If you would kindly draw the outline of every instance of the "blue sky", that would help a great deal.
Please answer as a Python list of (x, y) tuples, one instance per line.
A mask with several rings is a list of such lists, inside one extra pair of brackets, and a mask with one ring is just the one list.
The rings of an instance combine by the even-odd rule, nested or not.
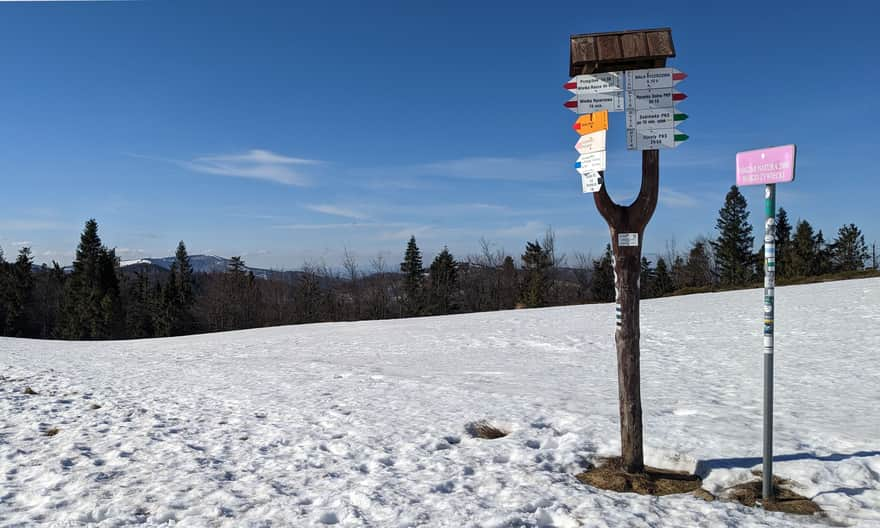
[[(778, 187), (778, 202), (794, 218), (807, 218), (830, 239), (841, 224), (855, 222), (870, 243), (880, 237), (876, 156), (880, 109), (875, 92), (880, 80), (874, 54), (880, 42), (875, 26), (880, 10), (871, 3), (835, 2), (834, 7), (762, 2), (682, 2), (660, 11), (657, 3), (604, 2), (579, 9), (576, 2), (179, 2), (146, 0), (138, 2), (0, 3), (0, 245), (9, 256), (22, 244), (31, 245), (38, 261), (71, 262), (84, 220), (96, 217), (103, 240), (125, 258), (170, 255), (181, 238), (193, 253), (243, 256), (250, 265), (294, 269), (309, 261), (337, 265), (346, 247), (364, 264), (381, 252), (392, 266), (398, 263), (411, 233), (429, 259), (446, 244), (458, 258), (477, 251), (482, 237), (517, 257), (526, 242), (553, 226), (562, 252), (601, 252), (609, 233), (573, 169), (576, 115), (565, 109), (569, 34), (671, 26), (678, 56), (669, 63), (690, 75), (678, 88), (690, 96), (678, 108), (691, 117), (679, 128), (692, 138), (675, 150), (661, 151), (661, 202), (645, 236), (645, 253), (663, 252), (672, 239), (681, 251), (696, 235), (713, 235), (716, 215), (733, 180), (736, 151), (788, 143), (798, 143), (797, 181)], [(607, 183), (612, 196), (625, 201), (638, 191), (640, 154), (625, 149), (622, 113), (610, 120)], [(762, 230), (761, 187), (744, 188), (756, 230)]]

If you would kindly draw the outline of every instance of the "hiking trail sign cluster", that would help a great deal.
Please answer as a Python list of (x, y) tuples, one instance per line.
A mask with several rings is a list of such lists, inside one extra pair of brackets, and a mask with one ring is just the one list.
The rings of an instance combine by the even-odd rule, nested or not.
[[(682, 71), (667, 67), (666, 60), (676, 55), (669, 28), (574, 35), (570, 39), (569, 81), (563, 86), (575, 95), (563, 105), (580, 115), (573, 127), (580, 137), (575, 146), (579, 157), (574, 166), (581, 176), (583, 191), (592, 194), (598, 210), (610, 228), (615, 282), (615, 340), (617, 351), (622, 465), (625, 471), (636, 474), (644, 471), (642, 412), (640, 393), (639, 277), (644, 230), (656, 208), (659, 189), (659, 149), (676, 147), (689, 138), (675, 128), (688, 117), (678, 111), (677, 104), (687, 97), (676, 88), (686, 76)], [(642, 151), (642, 179), (639, 194), (632, 204), (625, 206), (614, 203), (605, 188), (606, 145), (609, 112), (625, 112), (627, 149)]]
[(574, 147), (580, 155), (575, 164), (575, 169), (581, 174), (583, 193), (597, 192), (603, 186), (606, 167), (605, 142), (608, 125), (608, 112), (625, 112), (627, 148), (631, 150), (653, 150), (663, 148), (674, 148), (689, 138), (675, 127), (688, 118), (687, 114), (678, 112), (676, 104), (688, 97), (676, 89), (676, 85), (687, 77), (685, 73), (673, 68), (654, 68), (576, 75), (562, 86), (573, 93), (573, 97), (564, 103), (565, 107), (580, 115), (573, 127), (581, 137)]

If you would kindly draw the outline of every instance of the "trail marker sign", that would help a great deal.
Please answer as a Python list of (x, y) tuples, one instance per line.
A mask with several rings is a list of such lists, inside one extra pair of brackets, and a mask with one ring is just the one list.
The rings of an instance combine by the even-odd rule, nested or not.
[(594, 132), (608, 130), (608, 110), (603, 110), (597, 112), (586, 114), (579, 117), (574, 124), (573, 127), (576, 132), (581, 135), (589, 134)]
[(619, 92), (623, 90), (623, 80), (620, 72), (607, 72), (606, 73), (577, 75), (562, 86), (577, 95), (592, 93)]
[(792, 144), (781, 146), (754, 150), (737, 153), (736, 158), (736, 181), (738, 186), (784, 183), (794, 181), (795, 169), (796, 146)]
[(616, 93), (602, 93), (577, 95), (564, 103), (565, 107), (578, 114), (583, 114), (595, 112), (603, 110), (612, 111), (624, 111), (624, 96), (621, 91)]
[(773, 500), (772, 479), (772, 453), (773, 421), (775, 304), (776, 232), (775, 216), (776, 204), (776, 183), (793, 182), (795, 173), (796, 146), (791, 144), (780, 146), (741, 152), (736, 154), (736, 176), (737, 186), (765, 185), (765, 233), (764, 242), (765, 262), (763, 306), (764, 384), (763, 429), (763, 471), (762, 494), (765, 501)]
[(684, 73), (674, 68), (651, 68), (653, 69), (631, 70), (625, 72), (626, 86), (626, 90), (638, 90), (658, 88), (671, 88), (688, 76)]
[(680, 132), (676, 129), (672, 128), (663, 128), (661, 129), (627, 129), (627, 148), (630, 150), (646, 150), (664, 148), (675, 148), (681, 143), (687, 140), (689, 136)]
[(581, 154), (587, 154), (593, 152), (604, 151), (606, 148), (606, 130), (602, 130), (581, 136), (575, 145), (575, 149)]

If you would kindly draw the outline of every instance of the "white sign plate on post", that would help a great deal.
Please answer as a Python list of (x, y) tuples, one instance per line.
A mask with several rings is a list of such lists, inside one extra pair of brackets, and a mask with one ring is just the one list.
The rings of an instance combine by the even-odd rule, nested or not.
[(606, 167), (606, 151), (599, 151), (586, 154), (580, 156), (575, 164), (576, 170), (581, 174), (593, 172), (604, 171)]
[(686, 77), (686, 74), (674, 68), (652, 68), (654, 69), (631, 70), (625, 72), (627, 90), (636, 90), (656, 88), (671, 88)]
[(623, 92), (618, 92), (614, 93), (605, 93), (577, 95), (565, 103), (565, 106), (578, 114), (585, 114), (604, 110), (612, 111), (624, 111), (624, 97)]
[(683, 99), (685, 95), (671, 88), (660, 88), (657, 89), (626, 91), (626, 108), (629, 110), (641, 110), (667, 108), (673, 108), (676, 102)]
[(618, 233), (618, 246), (638, 246), (638, 233)]
[(588, 74), (580, 75), (573, 77), (564, 87), (575, 94), (617, 92), (622, 91), (623, 88), (621, 72), (608, 72), (606, 73)]
[(575, 145), (575, 149), (581, 154), (585, 154), (605, 150), (606, 138), (606, 130), (602, 130), (581, 136)]
[(596, 171), (591, 173), (582, 173), (581, 176), (583, 193), (591, 193), (599, 191), (601, 189), (603, 182), (603, 178)]
[(638, 130), (627, 129), (627, 148), (630, 150), (647, 150), (663, 148), (675, 148), (680, 141), (676, 141), (676, 136), (687, 137), (674, 128)]
[(665, 108), (663, 109), (633, 110), (627, 110), (626, 115), (626, 129), (651, 129), (674, 128), (675, 124), (675, 112), (674, 108)]

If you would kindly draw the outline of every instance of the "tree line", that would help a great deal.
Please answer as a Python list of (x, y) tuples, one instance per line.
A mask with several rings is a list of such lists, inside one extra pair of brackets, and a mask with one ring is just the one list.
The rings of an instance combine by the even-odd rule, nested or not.
[[(0, 335), (60, 339), (113, 339), (159, 337), (290, 324), (393, 318), (614, 301), (613, 255), (609, 244), (598, 258), (578, 252), (570, 258), (557, 252), (553, 230), (548, 230), (542, 239), (527, 242), (522, 253), (515, 258), (482, 239), (479, 252), (457, 260), (446, 247), (426, 266), (414, 236), (408, 241), (399, 265), (390, 266), (381, 256), (372, 259), (364, 269), (347, 250), (340, 271), (324, 265), (306, 265), (293, 280), (257, 279), (240, 257), (233, 257), (225, 273), (194, 273), (184, 241), (179, 243), (170, 271), (146, 264), (121, 268), (114, 249), (107, 248), (100, 239), (97, 222), (92, 218), (85, 223), (71, 270), (63, 270), (58, 263), (34, 267), (30, 248), (22, 247), (14, 261), (6, 261), (0, 249)], [(655, 263), (643, 257), (640, 284), (642, 298), (721, 288), (734, 288), (760, 284), (763, 279), (763, 246), (755, 252), (753, 232), (744, 196), (733, 185), (716, 220), (716, 238), (697, 237), (684, 252), (678, 252), (673, 242)], [(792, 226), (784, 208), (776, 216), (777, 277), (779, 282), (864, 269), (870, 256), (861, 231), (853, 224), (843, 225), (830, 243), (804, 219)]]

